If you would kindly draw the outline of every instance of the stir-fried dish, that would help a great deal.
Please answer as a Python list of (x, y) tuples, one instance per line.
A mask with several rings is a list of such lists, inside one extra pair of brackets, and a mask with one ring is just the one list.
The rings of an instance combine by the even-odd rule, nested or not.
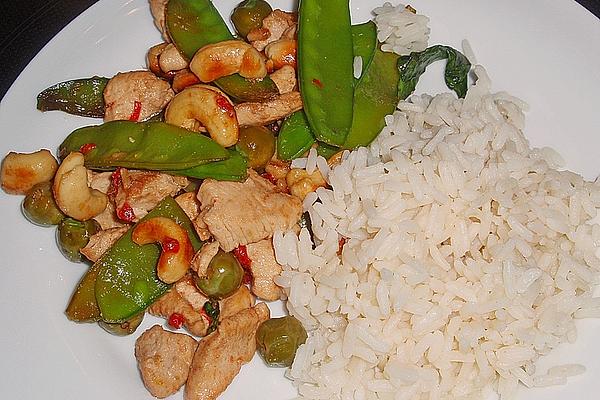
[[(69, 80), (43, 90), (37, 98), (37, 109), (105, 119), (102, 123), (74, 130), (61, 142), (56, 156), (46, 149), (30, 154), (10, 152), (2, 161), (1, 186), (7, 193), (25, 195), (21, 209), (33, 224), (56, 227), (58, 247), (68, 260), (89, 264), (66, 309), (66, 317), (75, 323), (95, 323), (114, 335), (133, 335), (147, 314), (166, 320), (138, 335), (134, 352), (144, 385), (153, 397), (165, 398), (183, 389), (185, 399), (216, 399), (257, 351), (269, 366), (286, 367), (302, 398), (442, 398), (477, 393), (490, 384), (501, 394), (512, 393), (519, 382), (536, 387), (577, 370), (574, 365), (536, 379), (534, 365), (538, 357), (556, 344), (540, 333), (520, 334), (534, 325), (560, 342), (569, 332), (549, 332), (550, 316), (534, 314), (548, 308), (545, 297), (570, 292), (574, 302), (568, 315), (593, 313), (597, 306), (590, 294), (592, 277), (600, 265), (591, 252), (598, 228), (585, 228), (600, 200), (594, 185), (573, 178), (569, 182), (580, 192), (539, 220), (513, 210), (539, 200), (522, 196), (545, 191), (541, 199), (551, 206), (561, 203), (554, 187), (538, 189), (554, 171), (531, 151), (522, 135), (520, 103), (509, 95), (491, 95), (482, 67), (476, 67), (477, 85), (467, 83), (472, 66), (464, 54), (446, 45), (428, 46), (428, 19), (410, 7), (385, 5), (374, 11), (375, 20), (352, 25), (348, 0), (301, 0), (296, 11), (275, 10), (265, 0), (243, 0), (231, 13), (233, 33), (210, 0), (149, 0), (151, 13), (164, 41), (147, 50), (147, 69)], [(444, 81), (453, 94), (411, 97), (428, 64), (446, 59)], [(290, 315), (272, 319), (267, 302), (285, 300)], [(503, 164), (520, 157), (529, 172), (522, 174)], [(567, 256), (574, 266), (566, 271), (552, 265)], [(544, 252), (553, 240), (562, 243), (563, 253)], [(520, 282), (510, 281), (517, 270)]]

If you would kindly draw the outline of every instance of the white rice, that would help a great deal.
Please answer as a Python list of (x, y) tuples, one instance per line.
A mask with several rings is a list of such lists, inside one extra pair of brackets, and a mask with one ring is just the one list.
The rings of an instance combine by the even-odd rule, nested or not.
[[(600, 237), (600, 227), (592, 222), (600, 203), (600, 187), (571, 172), (554, 169), (562, 160), (549, 149), (531, 149), (522, 132), (524, 125), (523, 102), (504, 93), (491, 93), (486, 72), (479, 66), (474, 69), (478, 79), (463, 101), (452, 94), (414, 96), (386, 119), (387, 125), (371, 146), (344, 154), (342, 163), (327, 174), (332, 189), (321, 188), (303, 203), (312, 218), (313, 239), (307, 231), (279, 233), (273, 238), (277, 259), (285, 268), (276, 282), (286, 290), (288, 310), (310, 330), (307, 343), (301, 346), (288, 375), (298, 389), (300, 399), (427, 399), (484, 398), (494, 390), (504, 399), (513, 396), (520, 383), (527, 387), (563, 384), (569, 377), (586, 371), (580, 364), (552, 367), (546, 374), (536, 372), (536, 361), (560, 344), (576, 340), (575, 318), (600, 317), (600, 299), (592, 296), (598, 280), (600, 265), (596, 252)], [(302, 163), (309, 168), (320, 167), (313, 153)], [(340, 238), (347, 240), (340, 255), (338, 249)]]
[(413, 13), (405, 8), (405, 5), (401, 4), (394, 6), (387, 1), (383, 6), (374, 9), (375, 19), (378, 31), (378, 41), (383, 43), (381, 47), (382, 51), (390, 52), (394, 52), (401, 55), (407, 55), (413, 52), (419, 52), (425, 50), (428, 44), (430, 29), (428, 26), (429, 18), (423, 15)]

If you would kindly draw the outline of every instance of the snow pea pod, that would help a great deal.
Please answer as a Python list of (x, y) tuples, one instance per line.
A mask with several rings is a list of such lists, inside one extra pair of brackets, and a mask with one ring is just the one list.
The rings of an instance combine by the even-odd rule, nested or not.
[(175, 175), (183, 175), (192, 178), (203, 179), (210, 178), (218, 180), (233, 181), (241, 181), (246, 180), (248, 164), (246, 157), (238, 151), (230, 149), (229, 152), (229, 158), (224, 160), (196, 166), (188, 169), (171, 171), (169, 172)]
[(99, 169), (111, 169), (117, 167), (160, 170), (183, 169), (228, 158), (229, 154), (224, 148), (206, 136), (175, 126), (160, 122), (137, 123), (129, 121), (111, 121), (101, 125), (84, 127), (76, 130), (69, 135), (59, 147), (59, 157), (64, 158), (72, 151), (81, 151), (85, 153), (85, 165), (90, 168)]
[(47, 88), (37, 95), (37, 109), (41, 111), (46, 111), (59, 110), (71, 114), (89, 117), (104, 117), (105, 107), (103, 96), (103, 92), (109, 78), (95, 76), (90, 78), (76, 79), (63, 82), (54, 85)]
[[(168, 32), (178, 50), (190, 61), (194, 55), (201, 47), (218, 42), (234, 39), (227, 26), (218, 11), (210, 0), (171, 0), (167, 3), (166, 14), (166, 24)], [(261, 80), (248, 80), (236, 74), (218, 79), (214, 83), (227, 94), (238, 101), (263, 101), (278, 94), (278, 90), (274, 82), (268, 77)]]
[(383, 52), (377, 42), (375, 23), (369, 22), (362, 27), (362, 40), (354, 40), (354, 55), (361, 55), (364, 59), (372, 59), (368, 64), (363, 64), (362, 74), (355, 88), (354, 97), (354, 109), (352, 125), (350, 132), (346, 138), (343, 147), (349, 149), (353, 149), (360, 146), (366, 146), (373, 141), (385, 125), (385, 116), (394, 112), (399, 100), (397, 87), (400, 76), (397, 66), (399, 56), (392, 53)]
[(282, 125), (277, 138), (277, 154), (279, 159), (288, 161), (301, 156), (313, 145), (316, 141), (310, 127), (305, 113), (301, 109), (286, 118)]
[(311, 127), (317, 139), (332, 145), (342, 146), (352, 125), (353, 83), (353, 48), (349, 4), (349, 0), (301, 0), (299, 7), (298, 51), (299, 81), (305, 112)]
[[(145, 308), (137, 303), (146, 300), (148, 305), (153, 300), (147, 300), (152, 297), (157, 298), (169, 287), (157, 279), (155, 269), (160, 253), (156, 245), (139, 246), (131, 240), (132, 228), (122, 237), (95, 263), (89, 268), (80, 281), (70, 300), (66, 312), (68, 319), (75, 322), (94, 322), (102, 319), (125, 320)], [(196, 251), (202, 246), (194, 230), (191, 223), (183, 211), (171, 197), (167, 197), (154, 209), (141, 220), (142, 221), (155, 217), (165, 217), (174, 219), (186, 229)], [(138, 290), (153, 295), (149, 297), (137, 295)], [(115, 283), (111, 286), (107, 281), (108, 277)], [(100, 297), (102, 301), (102, 308), (98, 305)]]
[[(137, 245), (132, 240), (132, 228), (127, 233), (116, 242), (96, 263), (100, 268), (95, 283), (95, 294), (102, 321), (113, 323), (122, 322), (142, 311), (160, 296), (170, 287), (157, 278), (156, 267), (160, 254), (160, 248), (157, 244)], [(156, 217), (166, 217), (172, 219), (184, 228), (187, 232), (195, 251), (199, 250), (202, 244), (196, 233), (190, 220), (174, 199), (167, 196), (160, 204), (144, 217), (141, 221)]]

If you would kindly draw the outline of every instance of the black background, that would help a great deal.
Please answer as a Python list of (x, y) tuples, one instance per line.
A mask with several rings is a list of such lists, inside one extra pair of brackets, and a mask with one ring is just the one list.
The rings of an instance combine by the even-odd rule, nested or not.
[[(0, 58), (2, 65), (2, 70), (0, 74), (0, 99), (4, 95), (18, 75), (41, 48), (66, 25), (78, 15), (98, 0), (0, 0)], [(600, 18), (600, 0), (576, 0), (582, 5)]]

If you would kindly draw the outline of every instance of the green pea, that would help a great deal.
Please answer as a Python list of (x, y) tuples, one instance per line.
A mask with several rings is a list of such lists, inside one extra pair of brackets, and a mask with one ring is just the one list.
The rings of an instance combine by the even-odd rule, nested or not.
[(224, 252), (220, 250), (210, 262), (205, 277), (197, 277), (195, 281), (197, 287), (203, 294), (212, 299), (222, 299), (228, 297), (236, 291), (241, 286), (245, 272), (233, 254)]
[(22, 206), (22, 212), (29, 221), (37, 225), (46, 226), (57, 225), (65, 217), (56, 204), (52, 191), (52, 182), (43, 182), (36, 185), (28, 192), (23, 201)]
[(108, 323), (104, 321), (99, 321), (98, 324), (107, 332), (117, 336), (126, 336), (134, 333), (144, 319), (145, 314), (146, 313), (142, 312), (130, 318), (124, 322), (118, 323)]
[(248, 156), (248, 165), (252, 168), (258, 170), (263, 169), (272, 158), (275, 152), (275, 138), (272, 131), (264, 127), (256, 126), (247, 127), (241, 128), (239, 134), (239, 140), (237, 145), (240, 150)]
[(84, 259), (80, 252), (80, 249), (86, 246), (91, 236), (99, 231), (100, 229), (99, 225), (94, 220), (90, 220), (83, 222), (70, 218), (65, 218), (58, 224), (57, 231), (57, 241), (59, 249), (66, 258), (73, 262), (80, 262)]
[(244, 0), (236, 6), (232, 14), (231, 19), (238, 33), (245, 38), (251, 30), (261, 27), (263, 19), (273, 11), (271, 7), (265, 0)]
[(290, 367), (293, 361), (298, 347), (305, 342), (307, 338), (307, 334), (301, 323), (294, 316), (287, 316), (279, 318), (272, 318), (262, 323), (259, 327), (256, 334), (257, 350), (266, 363), (270, 366)]

